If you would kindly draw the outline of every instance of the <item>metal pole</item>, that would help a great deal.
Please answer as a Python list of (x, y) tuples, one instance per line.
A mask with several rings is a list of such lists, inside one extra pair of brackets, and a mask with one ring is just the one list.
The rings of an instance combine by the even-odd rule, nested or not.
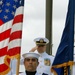
[(46, 0), (46, 36), (49, 40), (50, 41), (48, 45), (47, 46), (47, 50), (46, 51), (47, 53), (52, 55), (52, 0)]

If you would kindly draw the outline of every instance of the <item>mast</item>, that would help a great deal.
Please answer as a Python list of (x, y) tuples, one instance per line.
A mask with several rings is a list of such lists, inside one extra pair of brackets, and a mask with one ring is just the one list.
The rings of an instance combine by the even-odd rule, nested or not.
[(46, 36), (49, 40), (50, 41), (48, 45), (47, 46), (47, 50), (46, 51), (47, 53), (52, 55), (52, 0), (46, 0)]

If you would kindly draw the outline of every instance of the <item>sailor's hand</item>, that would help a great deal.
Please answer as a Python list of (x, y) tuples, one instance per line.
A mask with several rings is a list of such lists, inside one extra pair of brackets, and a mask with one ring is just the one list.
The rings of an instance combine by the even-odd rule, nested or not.
[(37, 50), (38, 46), (36, 46), (32, 48), (29, 52), (35, 52), (33, 51)]

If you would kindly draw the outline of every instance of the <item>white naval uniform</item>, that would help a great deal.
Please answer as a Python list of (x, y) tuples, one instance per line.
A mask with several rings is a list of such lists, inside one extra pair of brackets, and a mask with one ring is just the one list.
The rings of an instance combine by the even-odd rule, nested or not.
[[(53, 64), (54, 57), (49, 55), (45, 52), (41, 54), (40, 55), (39, 60), (39, 64), (37, 68), (37, 72), (40, 74), (45, 73), (49, 75), (52, 75), (50, 68), (51, 69), (52, 62)], [(37, 52), (36, 50), (35, 52)]]

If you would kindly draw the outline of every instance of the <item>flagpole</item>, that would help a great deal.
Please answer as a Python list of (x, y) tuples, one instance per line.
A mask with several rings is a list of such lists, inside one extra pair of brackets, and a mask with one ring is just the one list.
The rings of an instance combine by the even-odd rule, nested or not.
[(46, 52), (51, 55), (52, 55), (52, 7), (53, 1), (51, 0), (46, 0), (46, 36), (49, 40), (50, 41), (48, 45), (47, 44), (47, 48)]
[(19, 75), (19, 71), (20, 61), (20, 55), (19, 58), (17, 60), (17, 66), (16, 71), (16, 75)]

